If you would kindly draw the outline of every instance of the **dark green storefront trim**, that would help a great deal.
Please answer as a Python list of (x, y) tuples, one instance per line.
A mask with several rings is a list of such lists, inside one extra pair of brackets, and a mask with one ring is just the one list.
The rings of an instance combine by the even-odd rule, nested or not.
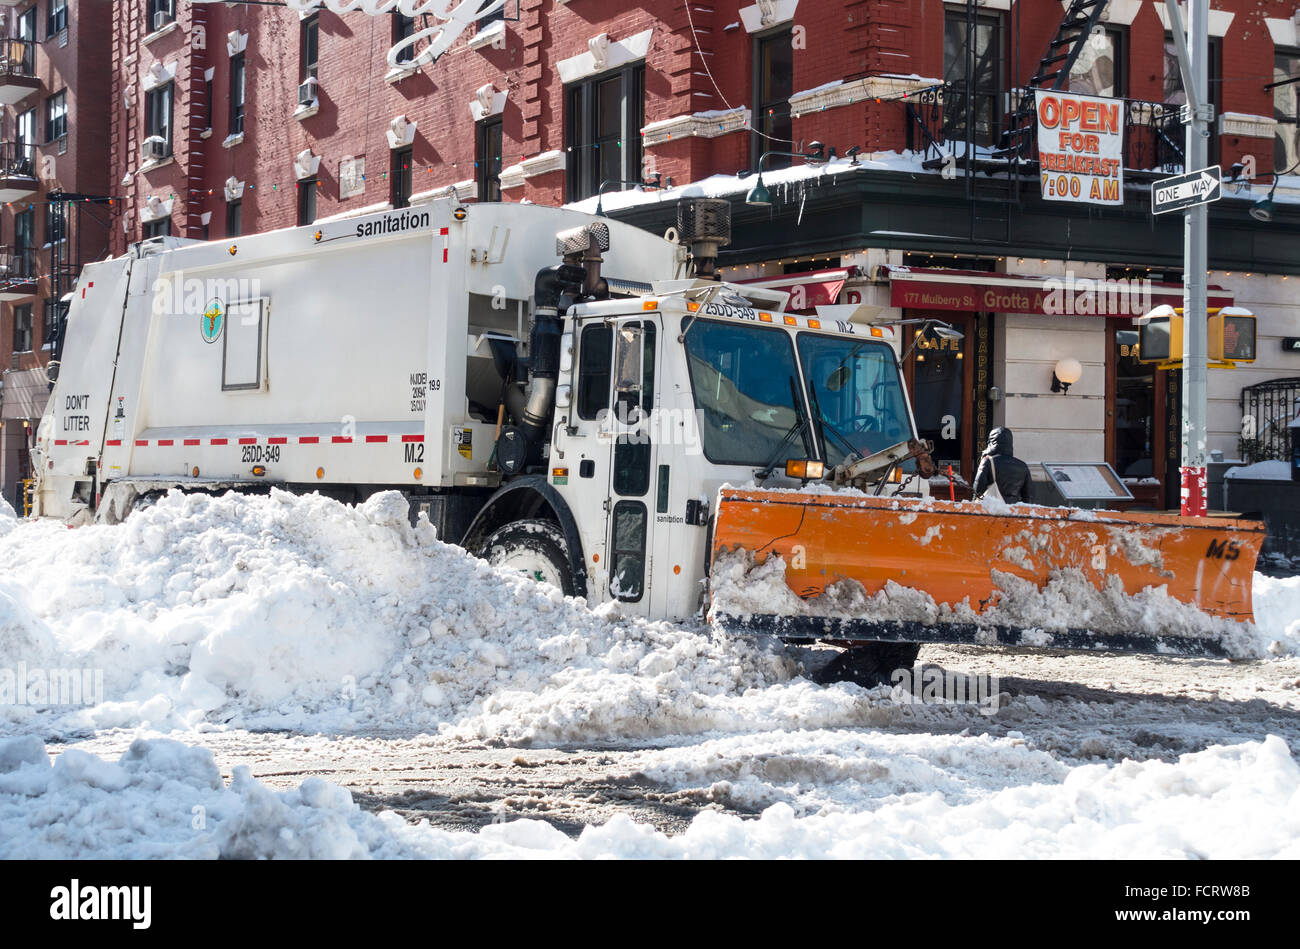
[[(803, 184), (802, 198), (793, 185), (785, 198), (781, 186), (769, 183), (775, 202), (771, 209), (745, 206), (743, 192), (733, 196), (733, 240), (719, 258), (723, 267), (802, 255), (836, 255), (868, 247), (964, 255), (1020, 256), (1159, 268), (1182, 268), (1183, 222), (1182, 214), (1151, 215), (1149, 186), (1127, 188), (1123, 208), (1105, 208), (1062, 202), (1045, 202), (1038, 197), (1036, 180), (1024, 180), (1019, 205), (975, 202), (979, 219), (973, 220), (972, 203), (965, 198), (965, 179), (945, 180), (939, 176), (863, 169)], [(1276, 205), (1272, 223), (1256, 222), (1248, 213), (1252, 201), (1267, 192), (1257, 187), (1249, 200), (1228, 197), (1210, 206), (1209, 267), (1213, 270), (1300, 274), (1300, 206)], [(675, 199), (607, 212), (609, 216), (660, 234), (676, 223)]]

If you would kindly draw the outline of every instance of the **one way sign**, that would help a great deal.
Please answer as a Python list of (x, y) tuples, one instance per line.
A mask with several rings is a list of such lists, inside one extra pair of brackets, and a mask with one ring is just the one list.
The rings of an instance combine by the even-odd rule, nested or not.
[(1158, 181), (1152, 184), (1152, 214), (1158, 214), (1181, 210), (1191, 206), (1217, 201), (1221, 198), (1221, 166), (1215, 165), (1200, 170)]

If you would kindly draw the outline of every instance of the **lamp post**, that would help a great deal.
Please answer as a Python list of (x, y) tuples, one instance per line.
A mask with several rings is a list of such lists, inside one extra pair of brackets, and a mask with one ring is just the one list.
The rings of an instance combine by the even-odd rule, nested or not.
[(782, 151), (766, 151), (760, 157), (756, 167), (757, 177), (756, 183), (746, 196), (746, 204), (753, 206), (771, 206), (771, 193), (765, 185), (762, 178), (763, 162), (771, 156), (779, 156), (797, 158), (802, 158), (808, 161), (820, 162), (825, 160), (825, 146), (819, 142), (813, 142), (810, 146), (810, 152), (802, 153)]
[[(596, 216), (605, 216), (603, 205), (603, 194), (607, 187), (615, 185), (632, 185), (637, 187), (646, 188), (663, 189), (665, 185), (661, 173), (655, 172), (652, 181), (645, 181), (625, 179), (604, 179), (598, 187), (598, 200), (595, 212)], [(673, 179), (669, 178), (666, 184), (671, 189)]]

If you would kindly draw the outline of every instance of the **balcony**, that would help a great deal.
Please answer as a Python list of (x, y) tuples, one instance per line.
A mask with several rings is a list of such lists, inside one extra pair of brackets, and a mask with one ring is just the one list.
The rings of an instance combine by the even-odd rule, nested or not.
[(31, 142), (16, 141), (18, 142), (0, 142), (0, 203), (4, 203), (21, 200), (32, 196), (37, 192), (39, 184), (35, 175), (35, 148)]
[(0, 301), (19, 301), (35, 295), (37, 291), (37, 279), (36, 252), (34, 248), (5, 246), (0, 246)]
[(0, 40), (0, 105), (15, 105), (34, 93), (41, 86), (41, 81), (35, 74), (35, 44), (33, 40), (11, 38)]
[[(983, 172), (989, 176), (1012, 173), (1032, 178), (1038, 175), (1037, 131), (1031, 126), (1008, 134), (1009, 117), (1000, 106), (1018, 100), (1021, 89), (1000, 93), (983, 91), (969, 92), (963, 83), (948, 83), (918, 91), (906, 99), (908, 149), (921, 154), (926, 169), (939, 169), (951, 161), (965, 172)], [(1129, 99), (1123, 99), (1124, 137), (1123, 152), (1126, 181), (1148, 180), (1184, 171), (1184, 128), (1179, 117), (1180, 105)], [(1026, 143), (1017, 150), (1017, 142)]]

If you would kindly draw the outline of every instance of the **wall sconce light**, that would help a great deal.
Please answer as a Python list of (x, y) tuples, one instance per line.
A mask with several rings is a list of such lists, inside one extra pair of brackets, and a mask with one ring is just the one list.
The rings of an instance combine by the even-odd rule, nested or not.
[(1051, 389), (1052, 393), (1068, 393), (1069, 387), (1077, 382), (1082, 376), (1082, 367), (1078, 360), (1068, 357), (1057, 361), (1054, 367)]

